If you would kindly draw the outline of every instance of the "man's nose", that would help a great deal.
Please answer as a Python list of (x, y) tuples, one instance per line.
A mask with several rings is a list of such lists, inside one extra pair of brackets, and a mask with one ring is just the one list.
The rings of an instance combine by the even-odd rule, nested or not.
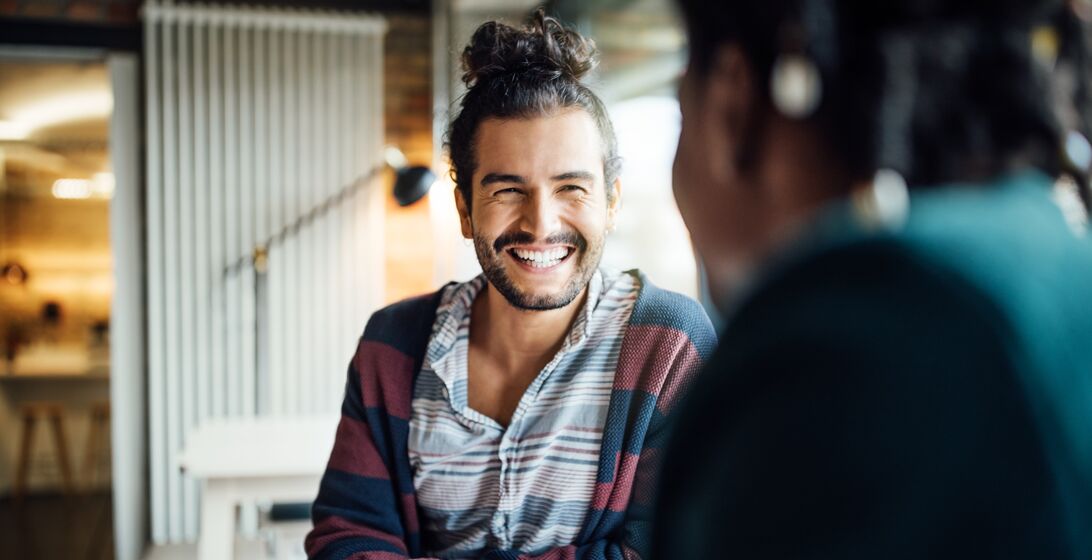
[(554, 202), (549, 197), (533, 196), (528, 202), (524, 209), (522, 217), (521, 229), (533, 235), (536, 240), (543, 240), (560, 230), (560, 210)]

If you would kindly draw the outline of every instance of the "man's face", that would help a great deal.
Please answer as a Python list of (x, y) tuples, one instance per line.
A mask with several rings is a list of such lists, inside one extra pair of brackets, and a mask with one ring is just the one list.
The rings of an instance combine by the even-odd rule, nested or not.
[(617, 195), (609, 205), (603, 174), (603, 152), (599, 133), (591, 116), (582, 109), (568, 109), (546, 116), (524, 119), (485, 119), (479, 126), (476, 139), (477, 168), (474, 173), (470, 209), (456, 190), (463, 235), (474, 240), (477, 257), (489, 282), (515, 307), (527, 310), (545, 310), (565, 307), (581, 293), (599, 265), (608, 227), (618, 203)]

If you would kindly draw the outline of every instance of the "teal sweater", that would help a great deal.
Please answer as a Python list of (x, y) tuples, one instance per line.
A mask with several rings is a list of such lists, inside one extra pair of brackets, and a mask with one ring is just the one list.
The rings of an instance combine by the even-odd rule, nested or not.
[(766, 273), (723, 331), (719, 348), (681, 407), (676, 436), (668, 448), (654, 541), (657, 558), (1092, 558), (1092, 242), (1073, 233), (1050, 197), (1050, 180), (1039, 173), (1022, 173), (986, 186), (955, 185), (914, 194), (906, 227), (895, 232), (870, 232), (860, 227), (845, 210), (834, 210), (808, 240)]

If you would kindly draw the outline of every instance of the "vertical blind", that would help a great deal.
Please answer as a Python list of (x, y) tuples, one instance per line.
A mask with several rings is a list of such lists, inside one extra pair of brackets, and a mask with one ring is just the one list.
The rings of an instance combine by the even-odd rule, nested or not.
[[(192, 429), (209, 418), (336, 412), (340, 403), (346, 366), (366, 318), (383, 299), (383, 194), (373, 183), (380, 162), (382, 131), (382, 39), (386, 29), (383, 19), (359, 14), (171, 4), (151, 1), (145, 5), (146, 193), (148, 288), (148, 395), (152, 536), (155, 544), (193, 540), (198, 533), (197, 486), (178, 471), (176, 459)], [(255, 267), (256, 253), (266, 262)]]

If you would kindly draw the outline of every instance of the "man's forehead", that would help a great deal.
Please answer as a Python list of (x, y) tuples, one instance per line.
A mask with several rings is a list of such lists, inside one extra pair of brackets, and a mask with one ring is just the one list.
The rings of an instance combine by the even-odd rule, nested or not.
[(483, 177), (490, 173), (516, 175), (524, 177), (550, 178), (567, 173), (586, 172), (601, 177), (603, 156), (601, 140), (593, 119), (583, 109), (573, 109), (537, 117), (506, 119), (489, 118), (482, 121), (476, 135), (477, 177)]

